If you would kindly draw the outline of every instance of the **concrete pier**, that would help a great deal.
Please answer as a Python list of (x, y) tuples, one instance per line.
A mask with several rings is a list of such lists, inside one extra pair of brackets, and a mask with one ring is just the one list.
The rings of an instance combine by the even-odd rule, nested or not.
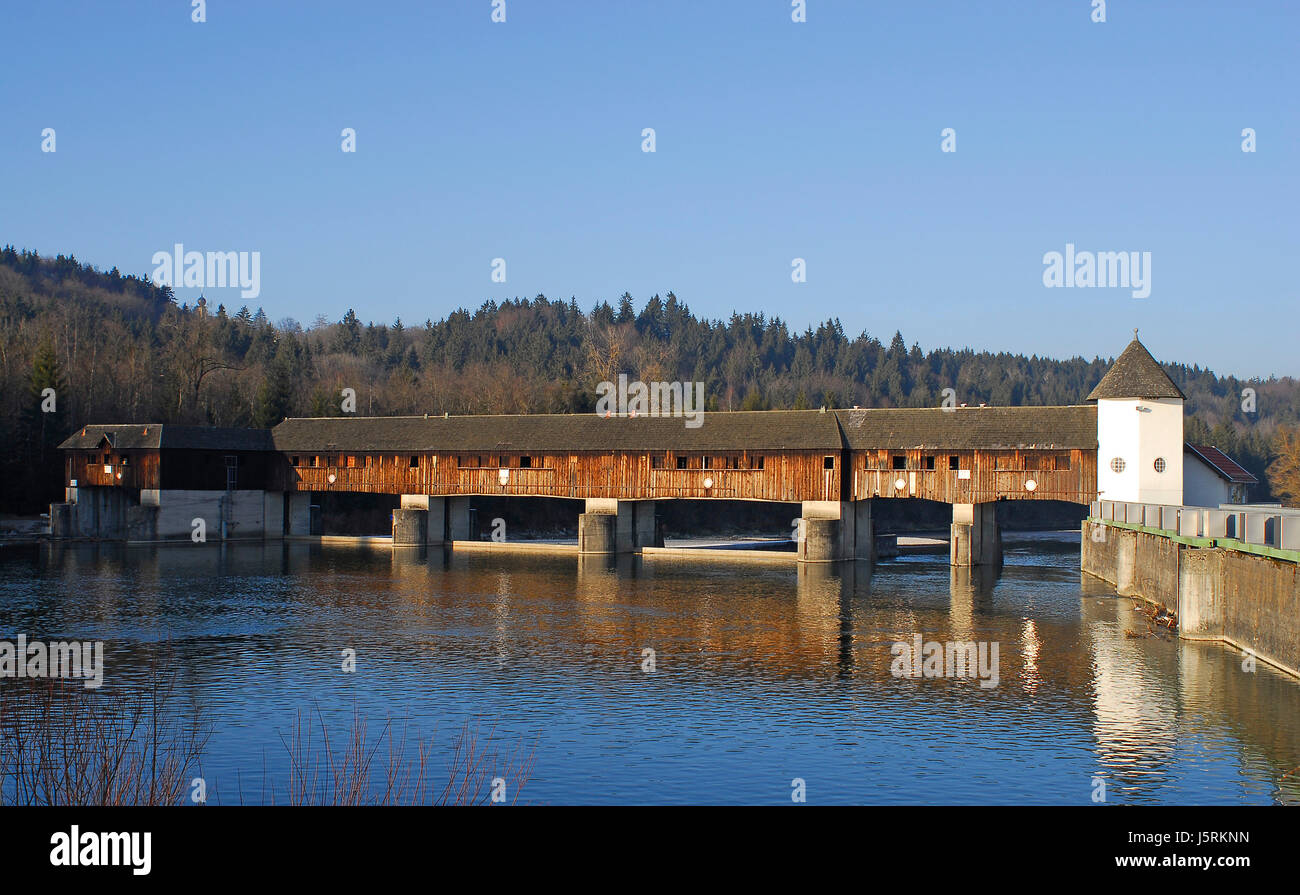
[(853, 501), (802, 501), (797, 540), (797, 554), (800, 562), (831, 562), (861, 559), (875, 561), (875, 542), (871, 500)]
[(578, 536), (580, 553), (589, 554), (605, 553), (616, 554), (634, 553), (645, 547), (663, 547), (663, 541), (656, 522), (655, 501), (633, 501), (610, 499), (588, 499), (585, 504), (586, 512), (579, 516)]
[(427, 509), (415, 508), (399, 508), (392, 511), (392, 547), (425, 546), (429, 543), (429, 513)]
[(1002, 563), (1002, 546), (999, 527), (996, 518), (996, 503), (953, 504), (953, 520), (950, 532), (950, 564), (957, 567), (996, 566)]
[[(399, 509), (392, 511), (393, 546), (438, 545), (443, 543), (447, 525), (447, 498), (424, 495), (401, 495)], [(418, 535), (419, 541), (410, 541)]]

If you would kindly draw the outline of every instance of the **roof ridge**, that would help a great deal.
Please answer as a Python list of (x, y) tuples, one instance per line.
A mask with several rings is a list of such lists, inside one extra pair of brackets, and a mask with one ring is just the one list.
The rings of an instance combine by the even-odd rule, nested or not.
[(1136, 336), (1113, 362), (1110, 368), (1087, 397), (1087, 401), (1121, 398), (1152, 399), (1174, 398), (1186, 400), (1186, 396), (1163, 368)]

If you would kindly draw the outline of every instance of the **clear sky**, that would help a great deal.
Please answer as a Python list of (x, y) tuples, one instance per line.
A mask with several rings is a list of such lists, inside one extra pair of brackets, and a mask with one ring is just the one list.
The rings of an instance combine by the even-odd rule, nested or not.
[[(779, 316), (798, 329), (836, 315), (851, 335), (865, 330), (886, 341), (898, 328), (910, 343), (1067, 356), (1117, 355), (1137, 326), (1155, 355), (1241, 375), (1300, 374), (1296, 264), (1300, 232), (1300, 2), (1110, 0), (1104, 25), (1091, 21), (1093, 0), (807, 0), (807, 23), (792, 23), (790, 0), (506, 0), (507, 22), (492, 23), (492, 0), (304, 2), (208, 0), (205, 23), (192, 23), (190, 0), (4, 3), (0, 85), (0, 242), (148, 275), (154, 254), (182, 242), (188, 250), (261, 252), (261, 296), (245, 301), (235, 289), (206, 289), (213, 303), (261, 305), (272, 319), (338, 318), (351, 306), (362, 319), (414, 324), (492, 299), (546, 295), (590, 306), (630, 291), (638, 309), (651, 294), (672, 291), (698, 315), (728, 317), (734, 309)], [(1151, 252), (1151, 295), (1137, 300), (1128, 289), (1046, 289), (1043, 256), (1070, 243), (1081, 250)], [(806, 259), (807, 283), (791, 282), (791, 259)], [(356, 153), (341, 152), (341, 130), (356, 129)], [(941, 152), (942, 129), (955, 128), (957, 152)], [(492, 259), (505, 258), (507, 282), (491, 282)], [(656, 152), (642, 152), (642, 129), (656, 129)], [(1242, 152), (1243, 128), (1256, 130), (1257, 152)], [(41, 152), (43, 129), (55, 128), (56, 152)]]

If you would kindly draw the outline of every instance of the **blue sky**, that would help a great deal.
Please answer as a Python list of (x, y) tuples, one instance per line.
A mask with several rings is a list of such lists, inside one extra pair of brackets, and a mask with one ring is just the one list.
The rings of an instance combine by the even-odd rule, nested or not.
[[(1104, 25), (1091, 22), (1091, 0), (908, 2), (807, 0), (807, 23), (791, 23), (789, 0), (507, 1), (507, 23), (491, 23), (492, 0), (409, 3), (208, 0), (206, 23), (191, 23), (189, 0), (44, 1), (3, 10), (0, 242), (147, 275), (153, 254), (181, 241), (190, 250), (261, 252), (261, 296), (248, 302), (234, 290), (207, 289), (209, 299), (309, 322), (318, 314), (415, 323), (488, 300), (544, 294), (590, 306), (630, 291), (638, 309), (651, 294), (672, 291), (701, 316), (760, 310), (800, 329), (829, 317), (887, 340), (897, 328), (910, 343), (1067, 356), (1117, 355), (1137, 326), (1155, 355), (1248, 376), (1298, 375), (1296, 250), (1300, 235), (1299, 3), (1110, 1)], [(1152, 252), (1151, 296), (1135, 300), (1127, 289), (1045, 289), (1042, 256), (1069, 243), (1081, 250)], [(357, 152), (340, 151), (342, 128), (356, 128)], [(791, 282), (793, 258), (807, 259), (807, 283)], [(1241, 130), (1255, 128), (1259, 151), (1243, 154)], [(941, 153), (941, 130), (956, 129), (957, 152)], [(507, 283), (491, 282), (491, 260), (506, 259)], [(55, 128), (57, 152), (41, 153), (41, 131)], [(656, 129), (656, 153), (640, 151), (645, 127)]]

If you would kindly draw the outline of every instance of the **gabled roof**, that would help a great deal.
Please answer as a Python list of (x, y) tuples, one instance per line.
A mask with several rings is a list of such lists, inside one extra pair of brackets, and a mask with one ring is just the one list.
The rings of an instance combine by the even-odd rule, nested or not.
[(1068, 407), (1022, 407), (871, 409), (820, 411), (715, 412), (704, 414), (700, 428), (686, 428), (684, 419), (672, 417), (604, 418), (591, 414), (541, 415), (491, 415), (448, 417), (340, 417), (285, 420), (273, 429), (274, 449), (283, 452), (590, 452), (791, 450), (838, 451), (847, 446), (853, 449), (1093, 449), (1097, 448), (1096, 407), (1083, 405)]
[(1111, 398), (1137, 398), (1150, 399), (1171, 398), (1186, 399), (1184, 395), (1139, 340), (1135, 337), (1088, 396), (1087, 401)]
[(1258, 484), (1257, 478), (1234, 461), (1225, 453), (1216, 447), (1196, 445), (1185, 443), (1185, 449), (1197, 457), (1214, 470), (1223, 478), (1233, 484)]
[(275, 449), (284, 452), (338, 451), (375, 452), (586, 452), (641, 451), (840, 450), (842, 443), (834, 413), (814, 411), (705, 412), (700, 427), (688, 429), (685, 417), (600, 417), (594, 414), (440, 416), (368, 418), (362, 417), (302, 418), (286, 419), (272, 430)]
[(882, 409), (837, 410), (849, 447), (856, 450), (873, 449), (919, 449), (990, 450), (1051, 449), (1097, 449), (1097, 410), (1093, 405), (1069, 406), (963, 407), (952, 408)]
[(255, 451), (273, 449), (269, 430), (259, 429), (225, 428), (148, 423), (139, 424), (87, 425), (77, 431), (59, 445), (60, 449), (83, 450), (97, 450), (105, 440), (116, 450), (138, 450), (145, 449)]

